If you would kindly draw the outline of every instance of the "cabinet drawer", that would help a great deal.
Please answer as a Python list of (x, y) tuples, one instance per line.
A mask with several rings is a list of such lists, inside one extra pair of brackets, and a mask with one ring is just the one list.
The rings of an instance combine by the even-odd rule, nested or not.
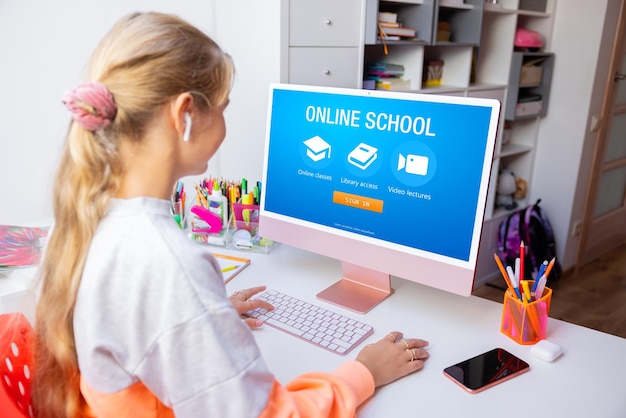
[(290, 0), (289, 13), (289, 46), (360, 46), (362, 35), (361, 23), (363, 4), (363, 0), (318, 0), (314, 1), (306, 0)]
[(338, 87), (358, 88), (359, 80), (359, 48), (289, 48), (289, 83), (311, 85)]

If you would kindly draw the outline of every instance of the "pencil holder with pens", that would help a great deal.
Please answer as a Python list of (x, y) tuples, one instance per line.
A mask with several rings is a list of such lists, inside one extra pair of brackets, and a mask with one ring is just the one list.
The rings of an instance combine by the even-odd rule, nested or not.
[(232, 207), (228, 230), (228, 238), (229, 246), (235, 249), (264, 253), (269, 253), (276, 243), (271, 240), (264, 238), (259, 235), (259, 205), (238, 203), (234, 203)]
[[(537, 299), (530, 302), (521, 300), (517, 295), (509, 290), (505, 291), (502, 314), (501, 328), (501, 332), (509, 337), (519, 344), (526, 345), (531, 345), (546, 338), (546, 333), (552, 293), (551, 288), (545, 287), (541, 296)], [(528, 281), (531, 287), (534, 282)]]

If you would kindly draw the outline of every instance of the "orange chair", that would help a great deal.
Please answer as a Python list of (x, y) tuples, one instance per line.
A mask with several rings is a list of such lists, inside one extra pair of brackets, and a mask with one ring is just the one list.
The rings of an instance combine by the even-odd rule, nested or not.
[(9, 411), (16, 408), (21, 412), (23, 417), (34, 417), (31, 399), (32, 354), (32, 345), (34, 341), (34, 330), (25, 316), (20, 313), (0, 314), (0, 376), (4, 390), (8, 396), (0, 396), (0, 411)]

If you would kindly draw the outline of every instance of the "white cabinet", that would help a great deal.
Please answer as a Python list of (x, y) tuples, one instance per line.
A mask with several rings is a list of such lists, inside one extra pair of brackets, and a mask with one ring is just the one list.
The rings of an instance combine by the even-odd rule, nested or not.
[(362, 84), (362, 56), (364, 33), (364, 2), (360, 0), (343, 0), (339, 2), (331, 0), (283, 0), (282, 4), (284, 20), (281, 24), (283, 28), (283, 60), (281, 81), (286, 83), (330, 86), (339, 87), (360, 88)]
[(289, 66), (288, 75), (289, 83), (296, 84), (357, 88), (359, 87), (360, 74), (359, 65), (360, 59), (359, 48), (349, 48), (345, 47), (331, 48), (319, 48), (289, 47)]
[[(497, 245), (496, 241), (498, 225), (510, 211), (496, 206), (496, 189), (499, 171), (503, 168), (511, 169), (517, 176), (526, 180), (528, 189), (532, 188), (531, 174), (535, 157), (534, 152), (540, 121), (547, 109), (554, 55), (549, 53), (552, 19), (557, 0), (546, 0), (546, 11), (528, 11), (520, 8), (520, 0), (497, 0), (496, 4), (482, 0), (320, 0), (282, 0), (283, 16), (281, 27), (285, 29), (282, 44), (282, 81), (290, 83), (362, 88), (368, 63), (382, 61), (403, 65), (404, 79), (410, 81), (408, 91), (448, 95), (493, 98), (503, 103), (492, 170), (476, 281), (478, 285), (499, 274), (492, 257)], [(391, 12), (403, 26), (416, 29), (416, 39), (382, 40), (377, 20), (378, 12)], [(538, 52), (515, 52), (514, 44), (517, 27), (524, 27), (539, 32), (544, 40), (544, 47)], [(541, 95), (545, 104), (540, 112), (521, 115), (515, 110), (521, 97), (527, 94)], [(537, 59), (541, 62), (543, 75), (539, 83), (527, 86), (521, 79), (524, 64)], [(443, 72), (439, 83), (425, 83), (428, 62), (443, 62)], [(525, 207), (529, 202), (524, 198), (517, 201), (519, 207)], [(505, 119), (510, 126), (504, 143)]]
[(306, 0), (290, 0), (289, 5), (289, 46), (326, 47), (340, 47), (344, 46), (359, 47), (362, 43), (362, 25), (360, 12), (363, 8), (361, 0), (318, 0), (314, 1)]

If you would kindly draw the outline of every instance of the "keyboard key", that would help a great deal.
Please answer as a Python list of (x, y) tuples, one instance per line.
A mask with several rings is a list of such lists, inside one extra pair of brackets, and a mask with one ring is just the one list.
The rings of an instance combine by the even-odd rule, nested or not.
[(247, 312), (245, 316), (261, 319), (268, 325), (322, 348), (340, 355), (345, 355), (373, 333), (373, 327), (354, 319), (273, 290), (268, 290), (256, 296), (258, 299), (265, 300), (276, 308), (270, 312), (260, 308)]

